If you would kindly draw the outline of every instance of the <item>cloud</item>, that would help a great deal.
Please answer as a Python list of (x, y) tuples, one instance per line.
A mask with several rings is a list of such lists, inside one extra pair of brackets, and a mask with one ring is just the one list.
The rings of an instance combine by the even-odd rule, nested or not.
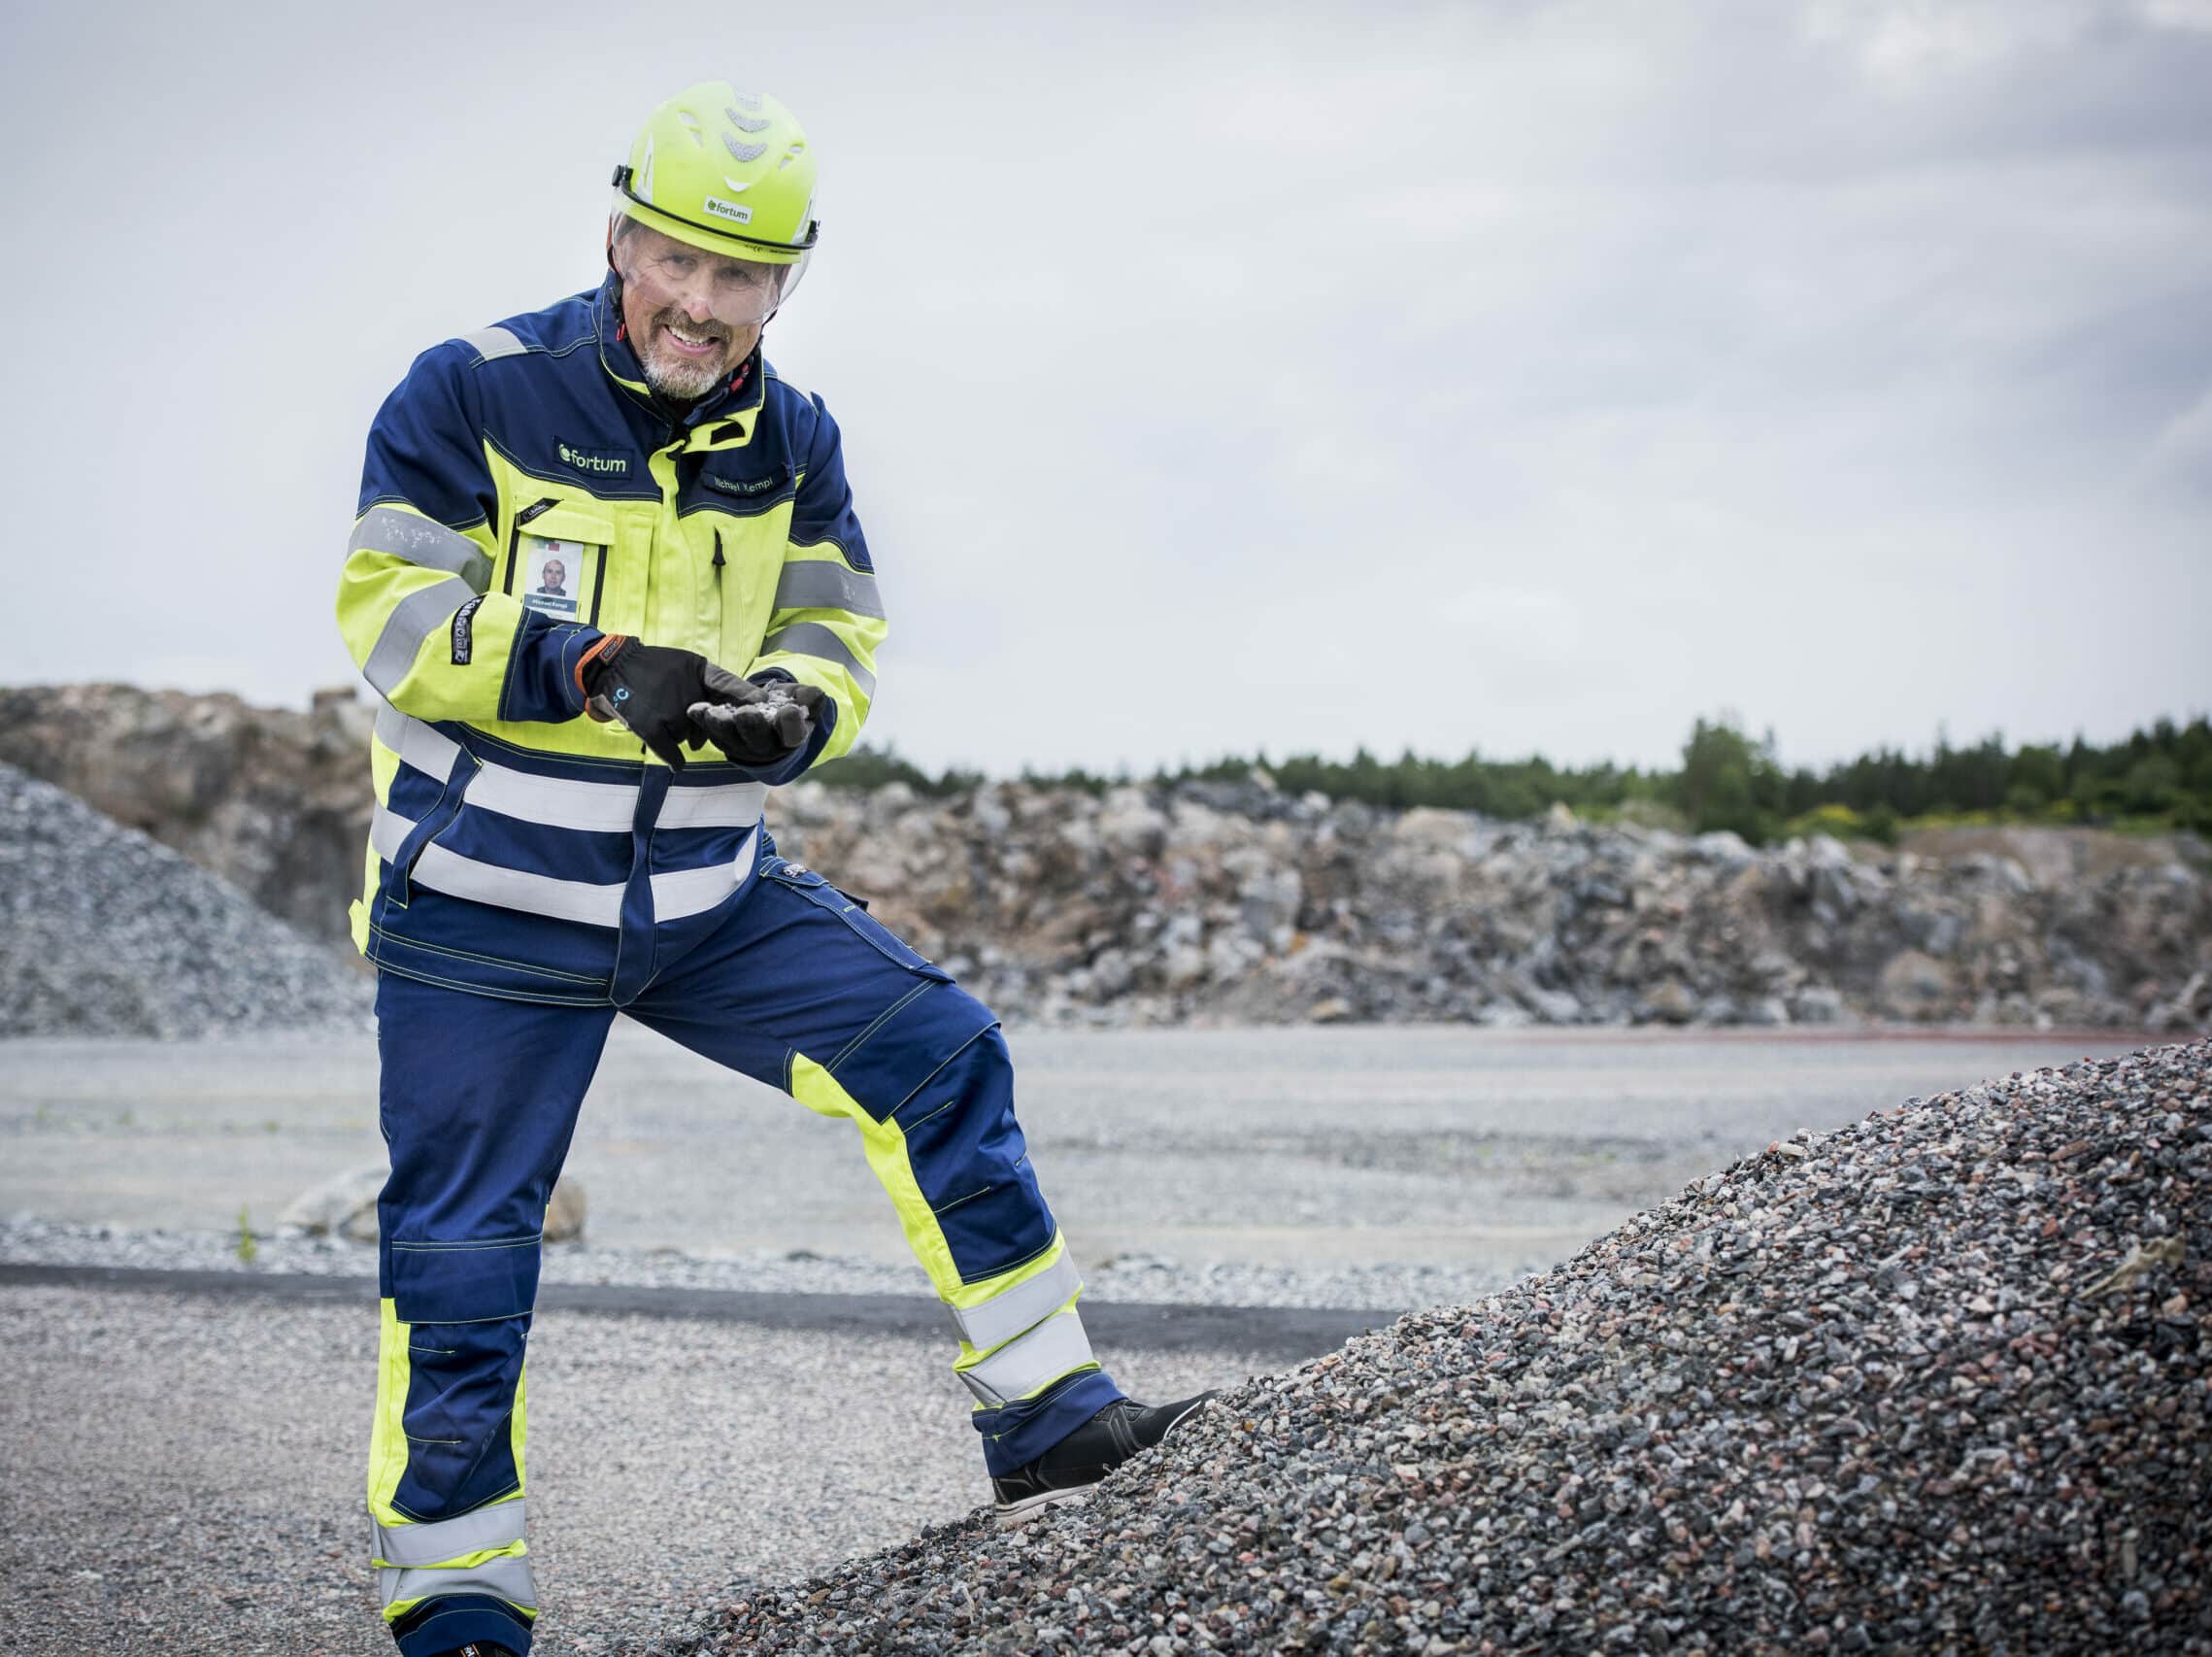
[[(2212, 385), (2212, 50), (2202, 6), (2041, 1), (1567, 4), (1248, 9), (1139, 5), (1104, 13), (865, 7), (749, 18), (745, 72), (800, 111), (824, 156), (824, 248), (770, 352), (841, 418), (857, 497), (895, 614), (874, 733), (930, 763), (1147, 765), (1180, 752), (1376, 746), (1665, 760), (1696, 714), (1726, 704), (1779, 729), (1790, 757), (1953, 730), (2101, 731), (2212, 699), (2184, 595), (2200, 595), (2207, 387)], [(53, 8), (19, 18), (0, 121), (41, 187), (41, 212), (17, 220), (30, 316), (0, 437), (24, 480), (17, 602), (34, 616), (99, 614), (96, 628), (30, 628), (0, 667), (17, 680), (181, 673), (292, 700), (349, 671), (327, 615), (367, 420), (416, 350), (595, 281), (608, 162), (653, 99), (707, 70), (675, 45), (610, 52), (599, 8), (402, 5), (374, 20), (274, 12), (230, 27), (156, 7)], [(165, 136), (78, 118), (75, 86), (95, 83)], [(136, 167), (133, 217), (122, 237), (109, 181)], [(486, 78), (527, 33), (530, 75)], [(446, 46), (425, 55), (402, 44), (435, 17)]]

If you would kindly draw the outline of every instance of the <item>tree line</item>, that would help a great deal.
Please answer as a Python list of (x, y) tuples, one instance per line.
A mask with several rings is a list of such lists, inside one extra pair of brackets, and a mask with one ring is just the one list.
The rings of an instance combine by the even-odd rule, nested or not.
[[(2212, 832), (2212, 725), (2201, 715), (2182, 726), (2163, 718), (2116, 744), (2007, 744), (1999, 734), (1958, 748), (1942, 733), (1926, 755), (1885, 747), (1821, 770), (1784, 764), (1772, 730), (1754, 739), (1732, 715), (1695, 721), (1677, 768), (1558, 767), (1541, 757), (1495, 761), (1473, 751), (1455, 761), (1406, 754), (1385, 761), (1362, 748), (1347, 761), (1315, 755), (1233, 757), (1154, 773), (1150, 782), (1241, 782), (1258, 768), (1283, 791), (1396, 809), (1423, 806), (1469, 810), (1503, 819), (1533, 818), (1558, 803), (1591, 819), (1637, 819), (1695, 830), (1729, 829), (1758, 844), (1811, 830), (1892, 841), (1901, 826), (1927, 821), (2080, 824)], [(816, 773), (827, 784), (866, 788), (900, 780), (924, 795), (943, 797), (972, 790), (986, 779), (981, 772), (955, 769), (931, 776), (890, 751), (865, 746)], [(1078, 769), (1052, 775), (1024, 772), (1025, 782), (1093, 791), (1139, 779)]]

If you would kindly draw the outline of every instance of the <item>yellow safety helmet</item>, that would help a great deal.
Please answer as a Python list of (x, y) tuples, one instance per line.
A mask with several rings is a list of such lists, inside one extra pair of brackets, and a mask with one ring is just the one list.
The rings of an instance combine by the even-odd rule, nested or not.
[[(615, 170), (610, 245), (620, 236), (624, 218), (709, 253), (767, 264), (804, 267), (821, 232), (814, 212), (818, 167), (797, 118), (771, 95), (739, 90), (726, 81), (710, 81), (686, 88), (654, 109), (632, 144), (627, 161)], [(796, 287), (803, 270), (791, 269), (778, 283), (783, 299)]]

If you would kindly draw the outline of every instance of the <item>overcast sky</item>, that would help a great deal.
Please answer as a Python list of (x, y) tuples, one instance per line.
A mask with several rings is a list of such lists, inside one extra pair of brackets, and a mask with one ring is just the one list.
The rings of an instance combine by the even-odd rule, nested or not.
[(0, 679), (224, 688), (282, 704), (353, 676), (330, 617), (369, 418), (419, 350), (597, 282), (609, 172), (650, 106), (691, 80), (726, 76), (792, 106), (821, 157), (822, 251), (769, 340), (771, 359), (834, 412), (893, 622), (870, 735), (927, 764), (1147, 766), (1231, 751), (1420, 751), (1667, 762), (1696, 715), (1733, 708), (1799, 763), (1933, 737), (2110, 735), (2212, 698), (2212, 0), (1773, 0), (1377, 7), (441, 4), (285, 7), (10, 3), (0, 106), (19, 209), (7, 231), (18, 289), (1, 434), (15, 553)]

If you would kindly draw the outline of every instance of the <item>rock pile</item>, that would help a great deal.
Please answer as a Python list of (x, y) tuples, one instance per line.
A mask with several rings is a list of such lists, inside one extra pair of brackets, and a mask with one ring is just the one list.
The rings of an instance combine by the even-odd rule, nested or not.
[(2212, 1357), (2200, 1322), (2212, 1286), (2212, 1044), (2197, 1043), (1988, 1084), (1769, 1147), (1599, 1239), (1563, 1267), (1469, 1306), (1419, 1313), (1290, 1373), (1249, 1382), (1108, 1482), (1089, 1504), (1006, 1534), (984, 1513), (793, 1586), (737, 1585), (663, 1653), (1128, 1651), (1537, 1652), (2212, 1652)]
[[(2212, 853), (2195, 839), (2140, 840), (2061, 828), (1947, 831), (1893, 851), (1819, 838), (1756, 852), (1734, 836), (1582, 825), (1564, 813), (1525, 825), (1427, 809), (1397, 813), (1283, 794), (1257, 774), (1250, 783), (1118, 789), (1103, 795), (1005, 783), (932, 801), (898, 784), (864, 793), (809, 782), (779, 792), (768, 817), (782, 848), (861, 895), (1011, 1020), (1089, 1025), (1329, 1021), (1769, 1025), (1882, 1020), (2212, 1031)], [(326, 692), (308, 714), (257, 710), (232, 698), (88, 686), (0, 691), (0, 759), (61, 786), (214, 870), (311, 934), (342, 943), (370, 814), (367, 702)]]
[(862, 795), (806, 783), (786, 791), (770, 816), (783, 850), (830, 873), (1010, 1017), (1096, 1024), (1463, 1021), (1487, 1024), (1827, 1024), (1862, 1019), (2212, 1031), (2212, 880), (2172, 843), (2155, 847), (2058, 830), (2013, 832), (2037, 862), (1978, 849), (1951, 859), (1816, 838), (1756, 852), (1735, 836), (1581, 825), (1561, 810), (1543, 823), (1508, 823), (1427, 808), (1393, 814), (1255, 784), (1109, 791), (1105, 795), (1001, 784), (945, 803), (922, 800), (899, 784)]
[(334, 951), (299, 935), (234, 888), (141, 834), (118, 826), (70, 795), (0, 763), (0, 1035), (125, 1035), (178, 1037), (368, 1018), (373, 990), (370, 979)]

